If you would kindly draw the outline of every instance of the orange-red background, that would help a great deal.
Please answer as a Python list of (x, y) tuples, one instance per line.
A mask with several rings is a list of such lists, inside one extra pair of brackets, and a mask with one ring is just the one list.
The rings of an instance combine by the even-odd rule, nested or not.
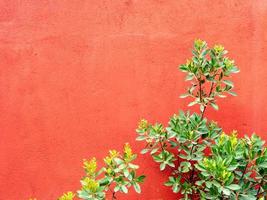
[[(111, 149), (120, 149), (125, 142), (130, 142), (136, 152), (141, 150), (142, 144), (135, 142), (135, 128), (138, 120), (143, 117), (153, 121), (167, 122), (170, 115), (181, 109), (185, 109), (188, 102), (177, 98), (185, 89), (184, 76), (176, 67), (190, 56), (192, 43), (195, 38), (202, 38), (210, 44), (221, 43), (227, 48), (241, 70), (240, 74), (233, 77), (239, 97), (231, 97), (219, 102), (220, 108), (218, 112), (208, 111), (207, 116), (217, 121), (227, 132), (235, 128), (242, 134), (256, 132), (266, 140), (267, 124), (266, 92), (267, 84), (267, 0), (229, 0), (221, 1), (199, 0), (195, 1), (177, 0), (61, 0), (54, 1), (20, 0), (0, 0), (0, 7), (0, 200), (25, 200), (32, 195), (41, 200), (53, 200), (65, 191), (79, 189), (79, 180), (83, 174), (82, 159), (94, 156), (100, 159)], [(158, 167), (149, 156), (139, 156), (138, 162), (141, 166), (140, 172), (147, 174), (146, 182), (143, 186), (143, 193), (138, 195), (131, 191), (130, 196), (119, 196), (119, 199), (176, 199), (170, 189), (161, 185), (168, 175), (159, 172)]]

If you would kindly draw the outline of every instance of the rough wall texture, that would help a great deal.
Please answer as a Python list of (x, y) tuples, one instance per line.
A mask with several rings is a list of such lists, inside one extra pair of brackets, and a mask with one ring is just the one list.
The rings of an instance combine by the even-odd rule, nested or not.
[[(235, 77), (237, 97), (231, 97), (219, 103), (221, 109), (217, 112), (207, 112), (208, 117), (217, 120), (226, 131), (236, 129), (242, 134), (256, 132), (267, 140), (267, 109), (265, 105), (267, 94), (267, 0), (227, 0), (223, 1), (197, 0), (193, 1), (181, 0), (52, 0), (41, 1), (33, 0), (0, 0), (0, 200), (22, 200), (34, 195), (40, 200), (53, 200), (64, 191), (79, 189), (79, 180), (83, 173), (81, 166), (83, 158), (94, 156), (101, 158), (110, 149), (121, 148), (124, 142), (130, 142), (136, 151), (140, 150), (142, 145), (135, 142), (135, 129), (137, 121), (143, 117), (153, 121), (157, 120), (166, 123), (169, 116), (180, 109), (186, 109), (187, 102), (178, 99), (179, 94), (184, 92), (183, 74), (177, 70), (177, 66), (185, 61), (191, 54), (190, 49), (194, 38), (202, 38), (210, 44), (221, 43), (227, 48), (241, 70)], [(149, 156), (140, 156), (138, 161), (141, 165), (141, 171), (148, 175), (141, 196), (131, 192), (129, 197), (122, 196), (118, 199), (176, 199), (171, 190), (161, 185), (168, 176), (158, 172), (158, 167)]]

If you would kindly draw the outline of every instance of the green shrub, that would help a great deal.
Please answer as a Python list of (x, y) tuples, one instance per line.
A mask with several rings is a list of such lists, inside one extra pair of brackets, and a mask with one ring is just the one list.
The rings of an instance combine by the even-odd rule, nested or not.
[(201, 40), (195, 40), (192, 52), (194, 56), (184, 64), (180, 66), (180, 70), (186, 73), (186, 80), (191, 82), (185, 94), (181, 95), (181, 98), (190, 97), (194, 100), (187, 106), (199, 105), (200, 109), (200, 114), (194, 113), (192, 114), (188, 111), (173, 115), (170, 119), (167, 128), (160, 123), (152, 124), (144, 119), (140, 121), (137, 130), (138, 135), (137, 140), (146, 142), (146, 146), (140, 153), (150, 153), (155, 162), (159, 163), (161, 172), (168, 167), (172, 170), (171, 175), (165, 185), (171, 187), (174, 193), (178, 193), (184, 199), (237, 199), (244, 200), (263, 199), (266, 194), (267, 184), (267, 151), (262, 140), (258, 136), (254, 134), (250, 137), (237, 137), (237, 132), (235, 131), (228, 135), (223, 132), (216, 122), (209, 120), (204, 117), (207, 107), (210, 106), (218, 111), (217, 98), (225, 98), (227, 94), (237, 96), (232, 90), (234, 86), (232, 81), (229, 80), (231, 74), (239, 72), (233, 61), (226, 56), (227, 52), (222, 45), (216, 45), (210, 49), (206, 42)]
[(115, 150), (110, 150), (108, 156), (104, 158), (105, 166), (98, 170), (97, 169), (97, 163), (95, 158), (88, 160), (84, 160), (83, 165), (85, 172), (85, 176), (82, 178), (81, 183), (82, 187), (77, 193), (77, 195), (73, 194), (72, 192), (68, 192), (62, 195), (58, 200), (73, 200), (75, 196), (77, 196), (81, 199), (90, 200), (102, 200), (106, 199), (106, 192), (111, 191), (112, 193), (112, 199), (116, 199), (116, 192), (128, 193), (128, 189), (132, 186), (137, 193), (141, 193), (140, 183), (142, 183), (145, 177), (144, 175), (138, 176), (136, 170), (140, 167), (132, 162), (136, 159), (136, 154), (133, 154), (132, 150), (129, 144), (125, 143), (123, 153), (120, 153)]

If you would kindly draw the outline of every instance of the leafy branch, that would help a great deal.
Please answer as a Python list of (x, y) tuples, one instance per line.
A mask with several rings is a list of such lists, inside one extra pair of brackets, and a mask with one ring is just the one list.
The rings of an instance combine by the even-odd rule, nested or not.
[(137, 140), (147, 142), (146, 148), (141, 151), (141, 153), (150, 153), (155, 161), (160, 164), (160, 170), (162, 171), (168, 168), (172, 171), (171, 175), (165, 185), (171, 187), (174, 193), (179, 193), (183, 199), (216, 199), (233, 200), (231, 199), (250, 200), (263, 199), (267, 192), (267, 151), (262, 140), (258, 136), (254, 134), (250, 137), (238, 138), (236, 130), (229, 134), (223, 133), (221, 128), (216, 123), (205, 118), (205, 113), (209, 105), (218, 111), (217, 98), (224, 98), (229, 94), (235, 96), (237, 95), (233, 92), (234, 84), (230, 79), (231, 75), (240, 71), (235, 65), (234, 61), (227, 57), (227, 52), (222, 45), (216, 45), (210, 49), (206, 42), (198, 39), (194, 41), (194, 46), (192, 51), (193, 55), (186, 63), (180, 66), (181, 71), (187, 73), (185, 80), (191, 83), (185, 94), (181, 95), (181, 98), (190, 97), (194, 99), (187, 106), (199, 105), (200, 109), (200, 114), (187, 112), (180, 112), (171, 117), (166, 128), (160, 123), (152, 124), (144, 119), (140, 121), (137, 130), (138, 135)]
[[(97, 163), (95, 158), (88, 160), (84, 160), (83, 167), (85, 171), (85, 175), (81, 181), (82, 188), (77, 192), (77, 196), (81, 199), (90, 200), (97, 200), (106, 199), (106, 192), (111, 191), (112, 195), (112, 199), (116, 199), (116, 192), (128, 193), (128, 189), (132, 186), (138, 194), (142, 191), (139, 184), (143, 182), (145, 177), (145, 175), (137, 176), (136, 171), (139, 167), (138, 165), (132, 163), (136, 158), (136, 154), (133, 154), (130, 144), (126, 143), (122, 154), (114, 150), (110, 150), (108, 155), (104, 159), (105, 166), (98, 170), (97, 169)], [(72, 200), (76, 196), (71, 191), (62, 195), (58, 200)]]

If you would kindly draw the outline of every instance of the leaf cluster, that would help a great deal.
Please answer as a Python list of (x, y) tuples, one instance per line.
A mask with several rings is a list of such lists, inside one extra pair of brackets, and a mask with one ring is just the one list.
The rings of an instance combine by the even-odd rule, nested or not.
[[(171, 187), (174, 193), (182, 192), (185, 196), (185, 198), (190, 198), (187, 196), (198, 192), (198, 188), (192, 184), (198, 180), (198, 175), (197, 170), (194, 165), (200, 161), (205, 157), (205, 152), (213, 143), (215, 139), (219, 137), (221, 130), (215, 122), (208, 122), (199, 115), (195, 113), (191, 115), (189, 112), (185, 113), (181, 111), (180, 113), (171, 117), (167, 127), (163, 129), (163, 125), (159, 124), (152, 125), (145, 120), (140, 121), (137, 131), (138, 135), (137, 140), (146, 141), (146, 148), (142, 150), (142, 153), (146, 153), (150, 152), (155, 162), (160, 163), (160, 171), (164, 170), (168, 165), (172, 170), (172, 174), (169, 178), (169, 181), (164, 184)], [(160, 129), (156, 127), (161, 127)]]
[[(106, 194), (109, 190), (112, 194), (112, 199), (116, 199), (115, 195), (117, 192), (128, 193), (129, 188), (133, 187), (137, 193), (141, 193), (140, 183), (144, 182), (145, 175), (137, 176), (137, 169), (140, 167), (132, 162), (138, 157), (132, 151), (130, 146), (127, 142), (124, 146), (123, 152), (121, 153), (115, 150), (110, 150), (108, 155), (103, 159), (105, 164), (101, 169), (97, 169), (97, 163), (95, 158), (88, 160), (84, 160), (83, 165), (85, 172), (85, 176), (81, 180), (81, 189), (77, 192), (77, 196), (81, 199), (90, 200), (102, 200), (106, 199)], [(74, 194), (70, 192), (63, 194), (64, 195), (58, 199), (60, 200), (71, 200), (74, 198)]]
[(192, 51), (192, 58), (187, 60), (185, 64), (180, 65), (180, 71), (187, 73), (185, 80), (187, 81), (191, 81), (191, 86), (187, 88), (187, 93), (181, 95), (181, 98), (192, 97), (193, 101), (189, 103), (189, 107), (199, 103), (201, 112), (205, 110), (208, 105), (211, 105), (214, 109), (218, 110), (218, 106), (216, 103), (216, 97), (225, 98), (227, 93), (236, 97), (236, 93), (232, 90), (234, 86), (233, 82), (229, 80), (229, 76), (234, 73), (238, 73), (239, 69), (235, 66), (234, 61), (227, 57), (227, 52), (222, 45), (216, 45), (210, 49), (206, 42), (198, 39), (194, 43), (194, 47)]

